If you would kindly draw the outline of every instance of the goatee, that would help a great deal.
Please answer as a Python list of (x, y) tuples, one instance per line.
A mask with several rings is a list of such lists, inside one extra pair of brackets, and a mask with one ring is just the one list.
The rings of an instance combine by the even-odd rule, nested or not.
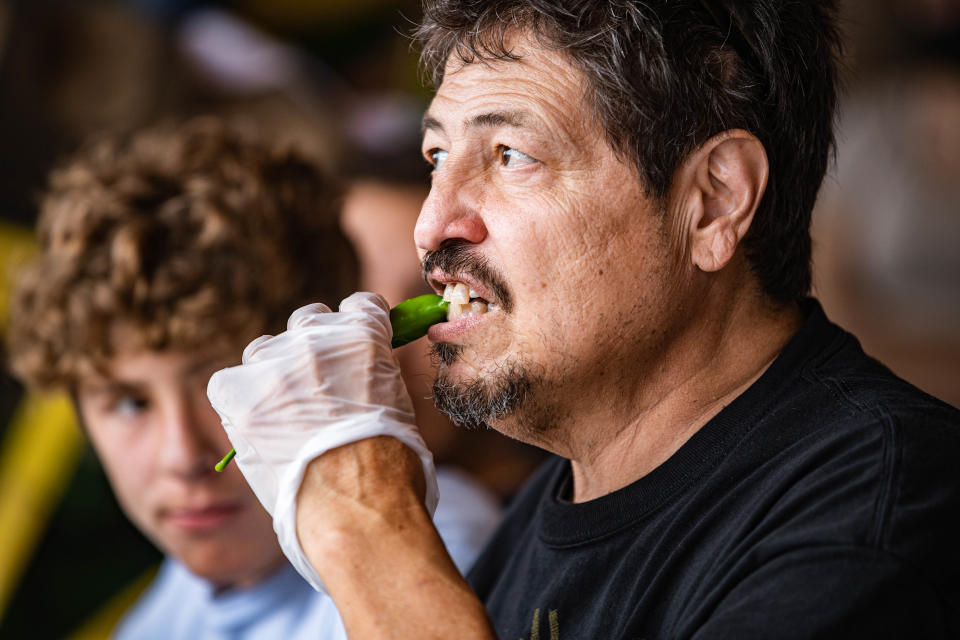
[(433, 398), (435, 406), (459, 426), (469, 428), (489, 427), (492, 423), (513, 413), (524, 403), (530, 393), (533, 383), (532, 377), (520, 366), (506, 366), (494, 376), (475, 379), (465, 383), (453, 382), (446, 373), (446, 368), (460, 356), (463, 347), (440, 342), (432, 347), (432, 352), (439, 365), (437, 377), (433, 385)]

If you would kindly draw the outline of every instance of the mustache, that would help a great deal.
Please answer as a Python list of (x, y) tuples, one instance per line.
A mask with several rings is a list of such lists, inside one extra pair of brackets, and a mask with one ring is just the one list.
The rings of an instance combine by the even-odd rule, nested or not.
[(493, 294), (502, 311), (509, 313), (512, 309), (512, 299), (503, 277), (490, 263), (488, 259), (480, 255), (476, 251), (469, 243), (459, 240), (447, 240), (436, 250), (428, 251), (424, 254), (422, 266), (422, 274), (425, 280), (435, 269), (454, 276), (458, 274), (468, 274), (489, 289)]

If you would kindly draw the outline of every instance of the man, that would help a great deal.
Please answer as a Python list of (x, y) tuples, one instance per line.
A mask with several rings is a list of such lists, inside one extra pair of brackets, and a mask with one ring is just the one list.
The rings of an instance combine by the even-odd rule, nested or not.
[[(68, 389), (86, 431), (125, 513), (167, 557), (155, 582), (114, 633), (116, 638), (342, 638), (343, 628), (331, 598), (314, 590), (285, 562), (269, 519), (236, 467), (217, 474), (213, 467), (230, 446), (205, 396), (206, 382), (215, 370), (236, 362), (238, 347), (265, 331), (282, 329), (290, 310), (309, 301), (338, 299), (357, 286), (358, 260), (339, 226), (340, 192), (335, 182), (293, 151), (274, 148), (212, 119), (196, 119), (181, 125), (159, 127), (90, 146), (55, 172), (43, 201), (39, 223), (41, 254), (19, 281), (9, 334), (13, 370), (36, 386)], [(466, 475), (440, 470), (439, 483), (447, 498), (438, 508), (438, 524), (455, 559), (466, 570), (499, 518), (496, 502)]]
[[(437, 0), (425, 5), (423, 60), (440, 86), (424, 118), (423, 154), (434, 167), (432, 191), (424, 204), (415, 234), (428, 283), (468, 298), (428, 332), (439, 360), (435, 402), (461, 424), (483, 424), (557, 454), (521, 494), (465, 584), (446, 558), (421, 504), (423, 483), (416, 458), (392, 437), (368, 438), (314, 458), (301, 478), (296, 515), (274, 521), (279, 531), (295, 526), (300, 546), (284, 547), (289, 556), (306, 557), (336, 600), (352, 637), (589, 638), (954, 637), (960, 633), (956, 458), (960, 452), (957, 411), (913, 389), (863, 354), (854, 338), (829, 323), (809, 293), (809, 218), (831, 146), (838, 43), (830, 2), (550, 2), (511, 0), (480, 3)], [(337, 313), (297, 312), (297, 329), (247, 347), (245, 365), (215, 374), (207, 390), (232, 440), (246, 445), (238, 458), (252, 485), (303, 460), (274, 454), (269, 415), (250, 407), (259, 393), (340, 412), (345, 400), (323, 389), (340, 366), (375, 371), (385, 350), (375, 340), (351, 361), (336, 358), (346, 345), (363, 341), (386, 321), (383, 302), (357, 293)], [(298, 347), (310, 355), (295, 377), (281, 352)], [(363, 387), (370, 401), (391, 402), (375, 375)], [(258, 392), (251, 371), (289, 377)], [(353, 338), (334, 331), (342, 315), (358, 327)], [(393, 579), (376, 581), (385, 566)]]

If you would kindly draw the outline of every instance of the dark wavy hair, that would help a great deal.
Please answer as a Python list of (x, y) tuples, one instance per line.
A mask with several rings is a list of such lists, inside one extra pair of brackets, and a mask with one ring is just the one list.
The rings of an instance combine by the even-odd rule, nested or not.
[(586, 76), (585, 99), (606, 134), (609, 145), (620, 157), (636, 166), (648, 194), (664, 201), (674, 173), (685, 157), (718, 132), (739, 128), (753, 133), (765, 147), (770, 165), (769, 182), (743, 246), (763, 290), (777, 301), (789, 302), (807, 295), (811, 282), (809, 218), (834, 144), (833, 129), (841, 48), (834, 0), (551, 0), (425, 0), (423, 21), (415, 34), (422, 47), (421, 65), (438, 87), (451, 55), (466, 63), (487, 59), (515, 59), (509, 47), (511, 33), (527, 33), (543, 47), (561, 52)]
[(201, 118), (95, 142), (54, 171), (42, 201), (38, 225), (39, 255), (17, 280), (7, 337), (11, 368), (28, 383), (38, 386), (71, 386), (82, 374), (104, 373), (106, 362), (119, 351), (139, 347), (153, 350), (215, 348), (237, 349), (257, 335), (282, 331), (287, 317), (298, 306), (318, 300), (334, 305), (356, 288), (358, 268), (355, 253), (338, 225), (342, 191), (337, 183), (296, 152), (276, 148), (217, 120)]

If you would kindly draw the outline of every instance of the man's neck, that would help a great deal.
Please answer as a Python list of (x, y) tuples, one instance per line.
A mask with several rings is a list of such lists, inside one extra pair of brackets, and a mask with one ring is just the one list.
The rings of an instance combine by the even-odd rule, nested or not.
[(726, 319), (721, 323), (697, 322), (670, 349), (655, 380), (647, 379), (630, 403), (611, 408), (601, 407), (578, 423), (591, 428), (578, 430), (586, 438), (571, 438), (568, 442), (574, 480), (573, 502), (582, 502), (602, 496), (638, 480), (667, 460), (704, 425), (757, 380), (776, 358), (802, 323), (802, 314), (796, 306), (772, 308), (761, 301), (736, 304), (718, 316)]

